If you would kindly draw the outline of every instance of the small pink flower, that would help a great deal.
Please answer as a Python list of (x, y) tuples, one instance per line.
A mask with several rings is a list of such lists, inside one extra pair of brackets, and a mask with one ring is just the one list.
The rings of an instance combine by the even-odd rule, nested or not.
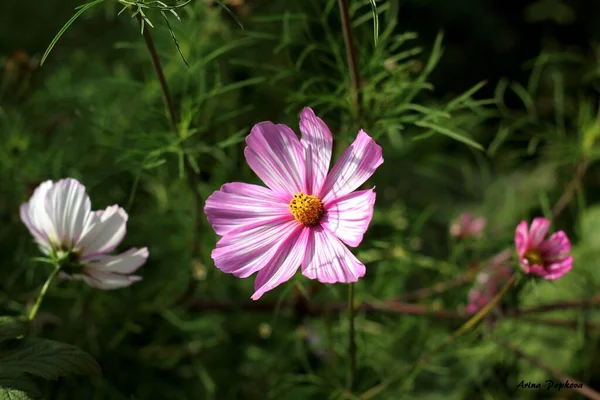
[(83, 185), (73, 178), (67, 178), (55, 183), (49, 180), (42, 183), (37, 187), (28, 202), (20, 207), (20, 218), (33, 236), (41, 251), (52, 258), (61, 260), (61, 277), (82, 280), (93, 287), (101, 289), (113, 289), (127, 287), (142, 277), (130, 275), (146, 262), (148, 255), (147, 248), (138, 249), (133, 248), (117, 256), (107, 255), (118, 246), (125, 236), (128, 214), (116, 204), (100, 211), (91, 211), (91, 202)]
[(375, 171), (383, 163), (382, 150), (369, 135), (360, 129), (357, 137), (329, 172), (333, 139), (327, 125), (309, 108), (305, 108), (300, 115), (301, 140), (285, 125), (262, 122), (254, 126), (246, 140), (245, 156), (250, 167), (269, 188), (243, 183), (227, 183), (206, 200), (205, 212), (216, 233), (222, 237), (211, 254), (215, 264), (220, 270), (240, 278), (245, 278), (256, 272), (254, 300), (292, 277), (300, 265), (305, 276), (324, 283), (355, 282), (365, 274), (365, 267), (343, 244), (354, 247), (359, 245), (372, 217), (375, 196), (374, 189), (356, 191)]
[(523, 221), (517, 226), (515, 236), (515, 243), (518, 256), (521, 267), (526, 274), (530, 274), (541, 277), (547, 280), (554, 280), (559, 278), (571, 270), (573, 259), (570, 254), (571, 246), (570, 242), (565, 232), (559, 231), (551, 235), (548, 239), (544, 240), (549, 230), (550, 225), (550, 221), (544, 218), (534, 218), (529, 229), (527, 222)]
[(475, 283), (469, 294), (469, 302), (464, 310), (469, 314), (474, 314), (483, 308), (495, 297), (512, 274), (513, 270), (507, 263), (510, 257), (510, 253), (506, 251), (500, 253), (489, 261), (485, 268), (480, 271), (476, 278)]
[(460, 217), (451, 224), (450, 231), (451, 235), (456, 238), (476, 237), (480, 237), (486, 224), (486, 219), (482, 217), (474, 219), (470, 213), (462, 213)]

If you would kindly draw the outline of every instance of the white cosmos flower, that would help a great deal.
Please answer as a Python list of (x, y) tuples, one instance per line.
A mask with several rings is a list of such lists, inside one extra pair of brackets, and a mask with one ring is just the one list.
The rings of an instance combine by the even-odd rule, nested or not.
[(91, 211), (91, 203), (84, 186), (75, 179), (67, 178), (57, 182), (45, 181), (37, 187), (28, 202), (23, 204), (20, 209), (20, 218), (27, 227), (43, 253), (54, 258), (62, 257), (61, 276), (66, 278), (82, 280), (93, 287), (101, 289), (115, 289), (128, 286), (142, 278), (131, 274), (146, 262), (149, 253), (146, 247), (139, 249), (133, 248), (119, 255), (109, 255), (125, 237), (128, 214), (117, 205), (109, 206), (105, 210)]

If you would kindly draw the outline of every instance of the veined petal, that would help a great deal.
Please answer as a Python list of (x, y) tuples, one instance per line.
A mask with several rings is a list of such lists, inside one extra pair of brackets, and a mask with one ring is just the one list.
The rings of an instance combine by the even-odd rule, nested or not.
[(134, 283), (140, 281), (143, 277), (132, 275), (122, 275), (96, 269), (92, 268), (84, 268), (84, 274), (62, 275), (70, 279), (83, 281), (92, 287), (103, 290), (110, 290), (122, 288), (129, 286)]
[(218, 241), (216, 246), (211, 255), (217, 268), (226, 273), (230, 273), (237, 277), (245, 278), (265, 267), (283, 242), (302, 226), (290, 216), (290, 218), (280, 218), (265, 222), (259, 222), (230, 231)]
[(543, 218), (534, 218), (531, 225), (529, 232), (529, 239), (528, 248), (539, 248), (548, 232), (550, 225), (550, 220)]
[(553, 234), (546, 240), (540, 245), (540, 250), (544, 259), (552, 259), (566, 255), (571, 249), (571, 245), (569, 239), (564, 231), (558, 231)]
[(335, 199), (329, 203), (324, 205), (326, 212), (321, 221), (321, 225), (326, 229), (334, 234), (345, 243), (350, 246), (355, 247), (360, 244), (372, 218), (373, 211), (376, 195), (373, 188), (368, 190), (358, 191)]
[(294, 194), (304, 190), (305, 172), (304, 152), (296, 135), (289, 127), (281, 124), (276, 125), (267, 121), (255, 125), (246, 139), (247, 146), (244, 152), (247, 161), (250, 167), (267, 186), (283, 197), (285, 201), (289, 201)]
[(126, 224), (128, 216), (124, 209), (116, 205), (108, 207), (104, 210), (93, 212), (90, 223), (77, 244), (77, 248), (81, 251), (84, 259), (90, 259), (102, 254), (104, 254), (114, 250), (123, 239), (126, 232)]
[(280, 198), (276, 193), (269, 189), (256, 185), (241, 183), (229, 183), (222, 186), (220, 190), (213, 193), (206, 201), (204, 210), (208, 220), (211, 224), (218, 235), (223, 236), (232, 230), (244, 225), (260, 222), (266, 222), (275, 218), (290, 215), (289, 205)]
[(320, 226), (311, 229), (312, 234), (309, 240), (305, 256), (302, 263), (302, 273), (307, 277), (311, 279), (316, 279), (322, 283), (355, 282), (365, 274), (366, 270), (365, 266), (343, 245), (341, 241), (326, 229)]
[(324, 183), (329, 169), (331, 158), (333, 142), (332, 134), (326, 124), (318, 117), (315, 114), (311, 108), (305, 107), (300, 116), (300, 121), (301, 143), (309, 150), (306, 159), (306, 193), (315, 195), (319, 194)]
[(555, 280), (559, 278), (568, 272), (572, 269), (573, 260), (573, 256), (567, 256), (560, 260), (555, 261), (547, 265), (546, 268), (547, 271), (545, 276), (542, 277), (547, 280)]
[(134, 248), (115, 256), (105, 256), (97, 260), (91, 261), (87, 263), (90, 268), (96, 270), (119, 274), (130, 274), (134, 272), (146, 262), (149, 254), (148, 249), (145, 247), (140, 249)]
[(89, 221), (91, 210), (91, 202), (88, 195), (86, 194), (85, 187), (75, 179), (67, 178), (59, 181), (53, 185), (47, 192), (45, 205), (47, 213), (53, 223), (57, 239), (51, 238), (64, 246), (71, 248), (76, 244)]
[(529, 234), (528, 225), (526, 221), (521, 221), (518, 225), (515, 232), (515, 245), (519, 259), (523, 258), (528, 248), (529, 238)]
[(273, 289), (282, 283), (288, 281), (297, 271), (301, 263), (305, 253), (310, 232), (310, 228), (299, 226), (296, 230), (283, 241), (277, 248), (273, 256), (265, 266), (257, 275), (254, 286), (256, 292), (251, 296), (252, 300), (257, 300), (266, 292)]
[(21, 205), (20, 210), (20, 218), (34, 238), (34, 239), (44, 253), (49, 254), (52, 246), (50, 240), (51, 237), (57, 238), (54, 226), (46, 211), (45, 203), (46, 195), (54, 183), (49, 180), (40, 184), (35, 190), (29, 201)]
[(327, 177), (322, 189), (319, 197), (325, 202), (352, 192), (367, 180), (383, 162), (382, 153), (382, 148), (366, 133), (361, 129), (355, 140), (347, 149), (336, 163)]

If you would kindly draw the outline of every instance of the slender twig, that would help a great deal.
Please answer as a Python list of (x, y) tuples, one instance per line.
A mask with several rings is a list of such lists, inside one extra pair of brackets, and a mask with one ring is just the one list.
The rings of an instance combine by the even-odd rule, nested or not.
[(577, 320), (553, 319), (544, 319), (529, 317), (523, 317), (518, 320), (528, 323), (555, 327), (559, 327), (571, 329), (576, 329), (582, 327), (587, 330), (600, 330), (600, 324), (591, 322), (581, 322)]
[(577, 164), (576, 171), (574, 176), (565, 189), (565, 190), (557, 202), (553, 210), (552, 215), (553, 219), (557, 218), (568, 204), (581, 186), (581, 182), (589, 165), (588, 159), (584, 158)]
[(360, 77), (358, 67), (358, 57), (354, 43), (349, 12), (349, 4), (348, 0), (338, 0), (339, 10), (340, 8), (341, 20), (343, 33), (348, 64), (350, 72), (353, 92), (352, 93), (355, 109), (357, 116), (361, 116), (361, 106)]
[[(468, 314), (456, 311), (434, 309), (430, 305), (409, 303), (392, 300), (388, 300), (375, 304), (363, 303), (355, 307), (355, 311), (378, 313), (382, 314), (426, 316), (430, 318), (463, 320), (469, 318)], [(237, 303), (214, 300), (196, 300), (190, 303), (190, 309), (194, 311), (208, 311), (225, 312), (246, 311), (269, 312), (274, 311), (277, 304), (273, 302), (257, 302)], [(559, 310), (591, 308), (600, 305), (600, 299), (595, 298), (590, 300), (561, 302), (504, 311), (502, 317), (507, 318), (517, 318), (521, 316), (554, 311)], [(327, 304), (305, 304), (305, 315), (316, 316), (331, 312), (341, 312), (348, 309), (346, 303), (331, 303)], [(295, 309), (296, 304), (292, 302), (285, 302), (279, 305), (279, 309)]]
[(57, 263), (45, 282), (41, 289), (39, 294), (33, 306), (28, 315), (28, 320), (31, 321), (34, 319), (39, 309), (47, 291), (51, 283), (60, 270), (60, 265)]
[(404, 294), (397, 300), (403, 301), (427, 298), (444, 292), (452, 288), (466, 283), (472, 280), (475, 275), (481, 270), (478, 266), (461, 275), (451, 280), (438, 283), (432, 286), (415, 290)]
[(354, 293), (354, 283), (349, 283), (348, 306), (349, 330), (349, 346), (348, 350), (349, 356), (348, 383), (348, 389), (351, 393), (354, 386), (356, 370), (356, 351), (355, 328), (355, 316)]
[[(177, 134), (177, 120), (173, 103), (169, 91), (162, 67), (148, 27), (143, 28), (143, 35), (152, 63), (154, 69), (159, 83), (160, 84), (162, 96), (165, 107), (169, 115), (169, 120), (173, 131)], [(143, 21), (141, 15), (137, 13), (137, 19), (141, 25)]]
[(590, 299), (574, 301), (569, 301), (547, 304), (505, 311), (504, 316), (511, 316), (515, 317), (527, 314), (532, 314), (571, 309), (584, 309), (596, 307), (600, 305), (600, 296), (595, 297)]
[[(177, 119), (174, 106), (164, 74), (161, 63), (148, 27), (143, 28), (143, 36), (160, 86), (164, 104), (169, 116), (170, 125), (173, 133), (178, 134)], [(202, 222), (200, 210), (203, 200), (198, 187), (198, 181), (195, 170), (186, 157), (184, 162), (184, 166), (189, 186), (192, 191), (194, 198), (194, 218), (193, 237), (191, 245), (191, 252), (193, 257), (197, 252), (197, 235), (201, 230), (202, 226)], [(194, 285), (191, 283), (186, 292), (176, 303), (180, 303), (191, 297), (194, 292)], [(143, 20), (140, 14), (137, 14), (138, 21), (143, 27)]]
[(564, 384), (568, 381), (571, 384), (575, 384), (570, 389), (574, 390), (589, 399), (596, 400), (600, 400), (600, 394), (582, 382), (559, 371), (549, 366), (532, 356), (522, 351), (522, 350), (498, 337), (491, 337), (491, 340), (509, 350), (519, 357), (529, 362), (533, 365), (543, 370)]

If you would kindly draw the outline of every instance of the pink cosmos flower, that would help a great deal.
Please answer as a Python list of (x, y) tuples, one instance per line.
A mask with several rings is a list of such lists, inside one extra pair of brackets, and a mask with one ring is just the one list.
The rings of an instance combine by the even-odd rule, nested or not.
[(559, 231), (551, 235), (548, 239), (544, 240), (549, 230), (550, 225), (550, 221), (544, 218), (534, 218), (529, 229), (527, 222), (523, 221), (517, 226), (515, 236), (515, 244), (520, 264), (525, 273), (541, 277), (547, 280), (554, 280), (559, 278), (571, 270), (573, 261), (572, 257), (569, 253), (571, 249), (571, 244), (565, 232)]
[(211, 255), (219, 270), (243, 279), (256, 272), (254, 300), (292, 277), (301, 265), (303, 276), (325, 283), (354, 282), (365, 274), (365, 267), (343, 244), (354, 247), (359, 245), (372, 217), (375, 198), (374, 188), (355, 192), (383, 162), (381, 147), (366, 133), (360, 130), (355, 140), (328, 173), (332, 151), (332, 135), (326, 124), (309, 108), (305, 108), (300, 115), (301, 140), (285, 125), (262, 122), (254, 126), (246, 140), (245, 157), (250, 167), (269, 188), (243, 183), (227, 183), (207, 199), (204, 210), (216, 233), (221, 237)]
[(469, 293), (469, 302), (465, 309), (466, 313), (473, 314), (485, 307), (498, 293), (506, 282), (511, 276), (513, 269), (508, 263), (510, 259), (510, 251), (503, 251), (491, 259), (488, 263), (478, 274), (475, 280), (475, 284)]
[(128, 214), (116, 204), (100, 211), (91, 211), (91, 203), (84, 186), (75, 179), (67, 178), (55, 183), (49, 180), (40, 184), (35, 190), (29, 201), (20, 207), (20, 218), (33, 236), (41, 251), (55, 260), (60, 260), (61, 269), (60, 276), (71, 279), (82, 280), (93, 287), (101, 289), (113, 289), (127, 287), (142, 277), (130, 275), (146, 262), (148, 255), (148, 248), (133, 248), (119, 255), (113, 256), (107, 254), (115, 249), (125, 236)]
[(474, 219), (470, 213), (465, 212), (458, 217), (450, 226), (450, 233), (453, 237), (457, 238), (476, 237), (480, 237), (482, 234), (486, 224), (486, 219), (482, 217)]

